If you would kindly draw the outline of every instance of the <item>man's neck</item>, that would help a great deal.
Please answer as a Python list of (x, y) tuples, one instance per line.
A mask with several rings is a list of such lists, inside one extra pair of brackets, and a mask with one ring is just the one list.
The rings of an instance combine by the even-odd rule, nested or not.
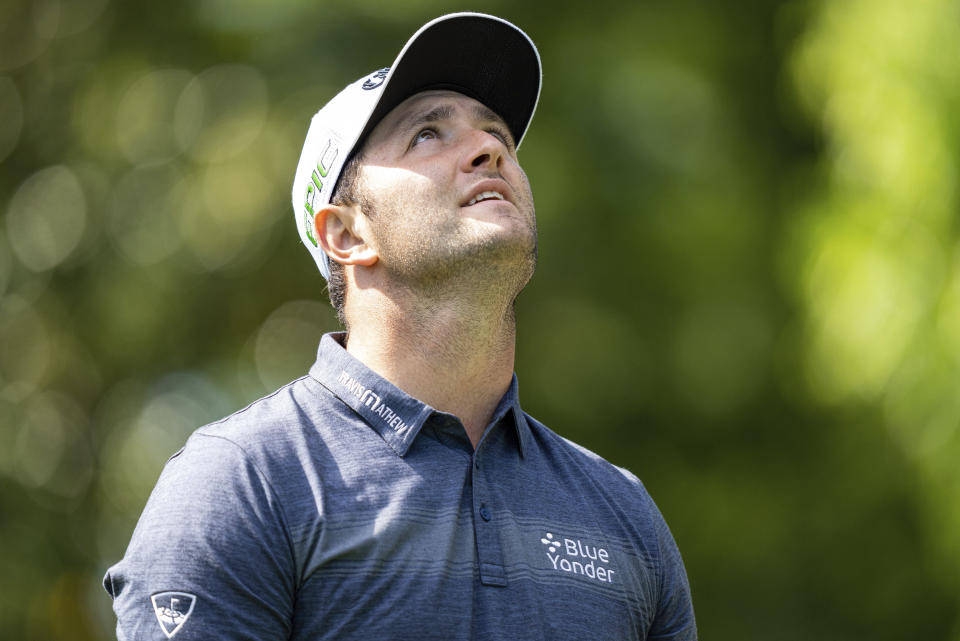
[(412, 302), (402, 297), (388, 298), (371, 293), (359, 301), (351, 316), (359, 320), (352, 322), (346, 348), (356, 358), (407, 393), (441, 411), (460, 417), (472, 444), (476, 447), (496, 408), (512, 379), (515, 350), (515, 323), (512, 300), (499, 305), (472, 305), (460, 300), (436, 300)]

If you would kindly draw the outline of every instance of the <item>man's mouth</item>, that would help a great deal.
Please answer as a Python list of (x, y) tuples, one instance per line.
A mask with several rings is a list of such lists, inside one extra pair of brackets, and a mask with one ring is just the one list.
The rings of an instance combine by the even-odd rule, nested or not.
[(494, 191), (484, 191), (469, 200), (466, 206), (470, 206), (486, 200), (505, 200), (504, 196), (500, 192)]

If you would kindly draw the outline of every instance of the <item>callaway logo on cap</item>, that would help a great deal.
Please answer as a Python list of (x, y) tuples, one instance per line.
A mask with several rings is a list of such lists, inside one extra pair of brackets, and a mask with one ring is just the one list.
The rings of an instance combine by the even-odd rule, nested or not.
[(312, 118), (297, 168), (292, 191), (292, 203), (301, 239), (315, 260), (324, 277), (329, 278), (328, 258), (314, 234), (314, 213), (329, 203), (339, 175), (356, 147), (385, 115), (411, 95), (430, 89), (453, 90), (480, 101), (503, 118), (519, 146), (537, 105), (541, 83), (541, 69), (538, 51), (526, 33), (508, 21), (481, 13), (454, 13), (436, 19), (423, 26), (409, 39), (392, 65), (362, 78), (346, 87)]

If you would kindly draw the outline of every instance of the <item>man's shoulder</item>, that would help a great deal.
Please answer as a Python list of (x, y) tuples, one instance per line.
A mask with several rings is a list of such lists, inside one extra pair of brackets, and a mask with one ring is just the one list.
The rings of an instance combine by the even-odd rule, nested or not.
[(578, 467), (596, 479), (640, 490), (642, 494), (646, 496), (646, 491), (640, 479), (630, 471), (611, 462), (599, 454), (584, 446), (559, 434), (528, 414), (524, 413), (528, 425), (535, 439), (551, 456), (557, 457), (561, 456), (565, 458), (568, 464)]
[(174, 494), (189, 492), (198, 497), (205, 492), (245, 483), (255, 478), (283, 494), (300, 491), (297, 482), (291, 485), (286, 482), (298, 478), (295, 471), (302, 470), (307, 463), (316, 458), (317, 443), (330, 433), (329, 427), (336, 424), (345, 407), (313, 378), (301, 377), (223, 418), (200, 427), (191, 434), (182, 448), (168, 459), (156, 488), (174, 487)]
[(331, 420), (331, 413), (336, 413), (340, 404), (326, 389), (310, 376), (303, 376), (265, 396), (222, 418), (202, 426), (195, 430), (188, 440), (182, 452), (237, 450), (246, 458), (261, 458), (268, 452), (276, 453), (285, 449), (296, 449), (308, 433), (316, 433), (317, 429)]

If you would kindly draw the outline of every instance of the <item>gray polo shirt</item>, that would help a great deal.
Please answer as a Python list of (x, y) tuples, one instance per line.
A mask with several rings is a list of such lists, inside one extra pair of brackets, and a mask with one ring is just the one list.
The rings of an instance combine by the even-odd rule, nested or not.
[(311, 373), (223, 420), (198, 429), (166, 465), (140, 519), (124, 558), (107, 571), (103, 584), (114, 599), (118, 639), (193, 639), (308, 640), (431, 639), (542, 640), (696, 639), (696, 630), (687, 579), (679, 552), (661, 515), (637, 477), (557, 435), (520, 410), (515, 377), (475, 452), (459, 419), (413, 399), (345, 352), (339, 334), (324, 335)]

